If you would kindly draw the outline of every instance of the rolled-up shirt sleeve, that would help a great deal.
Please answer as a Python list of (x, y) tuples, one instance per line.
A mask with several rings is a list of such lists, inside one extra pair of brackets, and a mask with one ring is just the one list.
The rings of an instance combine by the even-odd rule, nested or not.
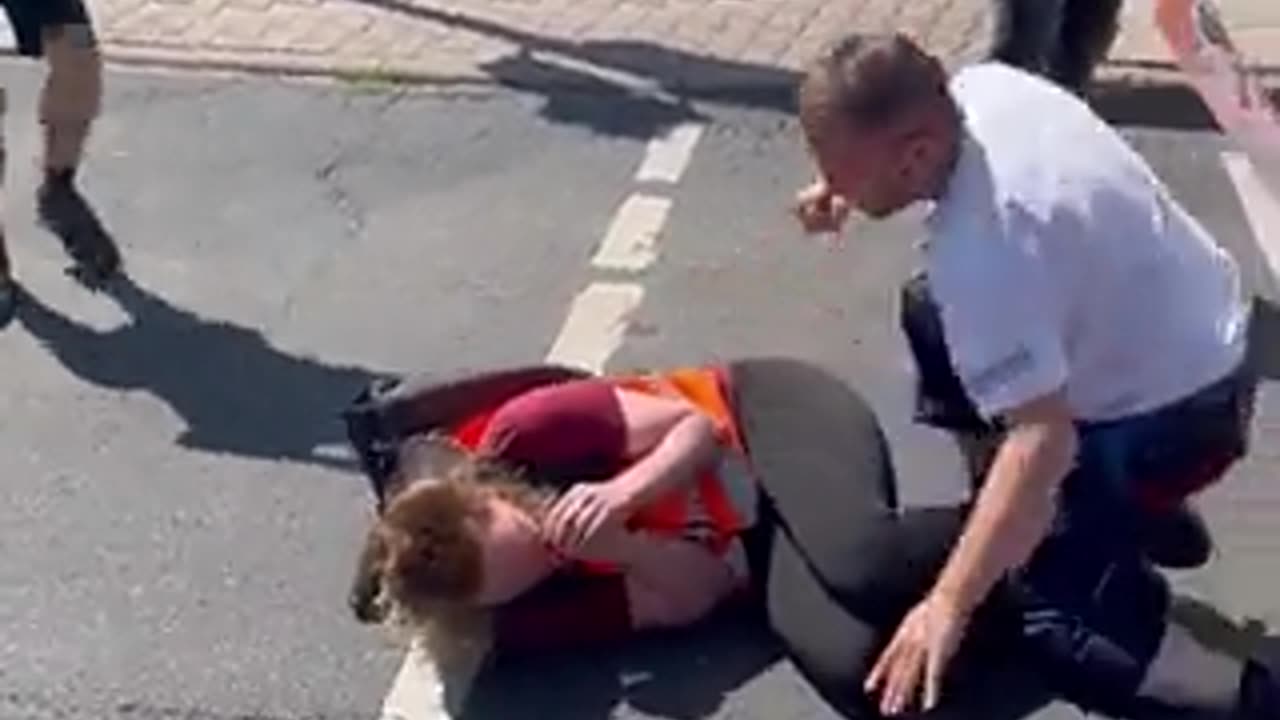
[(1068, 365), (1062, 338), (1062, 322), (1039, 258), (1024, 246), (1004, 239), (991, 239), (992, 246), (979, 254), (949, 258), (951, 263), (938, 262), (931, 271), (933, 287), (940, 306), (944, 334), (955, 369), (973, 403), (985, 418), (993, 419), (1028, 402), (1063, 388), (1068, 378)]

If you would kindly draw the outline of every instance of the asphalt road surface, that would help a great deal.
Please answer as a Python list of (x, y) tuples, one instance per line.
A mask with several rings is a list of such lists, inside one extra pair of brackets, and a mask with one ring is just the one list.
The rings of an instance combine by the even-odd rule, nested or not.
[[(0, 77), (9, 89), (7, 227), (20, 278), (32, 296), (18, 321), (0, 335), (0, 719), (11, 720), (347, 720), (376, 717), (403, 656), (398, 648), (348, 618), (343, 596), (369, 509), (365, 487), (343, 451), (335, 413), (369, 378), (386, 373), (473, 368), (536, 361), (559, 348), (594, 354), (615, 368), (688, 362), (753, 353), (800, 355), (831, 366), (864, 391), (883, 414), (909, 501), (944, 502), (962, 493), (953, 455), (941, 438), (908, 423), (909, 364), (893, 324), (896, 283), (912, 264), (915, 217), (853, 229), (836, 249), (801, 237), (783, 212), (792, 192), (809, 174), (786, 103), (766, 94), (695, 107), (620, 93), (457, 88), (440, 92), (132, 73), (114, 74), (83, 182), (125, 250), (132, 279), (91, 295), (64, 277), (57, 243), (33, 223), (36, 72), (30, 65), (4, 65)], [(832, 718), (762, 634), (714, 625), (599, 657), (508, 668), (481, 684), (474, 717), (579, 720), (648, 718), (778, 720)], [(1254, 635), (1280, 622), (1280, 490), (1276, 486), (1275, 401), (1264, 396), (1257, 454), (1205, 501), (1222, 550), (1209, 569), (1177, 580)], [(1129, 132), (1178, 194), (1237, 252), (1259, 291), (1272, 293), (1263, 215), (1233, 178), (1219, 137), (1178, 117), (1180, 127), (1135, 126)], [(1049, 707), (1036, 720), (1078, 717), (1066, 707)], [(1120, 96), (1117, 112), (1134, 122), (1134, 99)]]

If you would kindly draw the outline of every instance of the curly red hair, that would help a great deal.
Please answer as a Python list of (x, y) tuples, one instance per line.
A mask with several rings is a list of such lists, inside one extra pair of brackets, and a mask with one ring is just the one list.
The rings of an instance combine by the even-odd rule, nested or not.
[(538, 517), (551, 495), (530, 485), (523, 476), (506, 465), (463, 452), (444, 473), (426, 463), (414, 462), (413, 457), (426, 457), (428, 453), (407, 452), (401, 466), (404, 482), (400, 491), (394, 495), (371, 531), (373, 542), (379, 546), (382, 562), (382, 581), (387, 600), (401, 618), (412, 624), (426, 623), (445, 606), (467, 605), (480, 589), (485, 575), (481, 534), (489, 518), (489, 500), (497, 496)]

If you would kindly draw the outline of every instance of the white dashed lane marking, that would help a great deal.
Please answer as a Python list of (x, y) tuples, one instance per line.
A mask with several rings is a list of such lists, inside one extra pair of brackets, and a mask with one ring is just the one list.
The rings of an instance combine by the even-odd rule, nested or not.
[[(640, 282), (592, 282), (573, 299), (561, 328), (545, 358), (546, 362), (601, 372), (625, 339), (632, 315), (646, 293)], [(591, 263), (594, 269), (640, 274), (651, 267), (659, 257), (659, 243), (673, 203), (665, 196), (635, 192), (620, 204)], [(437, 668), (415, 652), (408, 653), (382, 706), (382, 720), (452, 720), (443, 700), (443, 683)], [(685, 173), (704, 128), (700, 124), (687, 123), (674, 126), (649, 142), (635, 178), (638, 182), (676, 184)]]
[(700, 139), (705, 127), (698, 123), (682, 123), (674, 126), (664, 133), (650, 141), (643, 161), (636, 175), (636, 180), (640, 182), (652, 182), (675, 183), (679, 181), (691, 160), (694, 148)]
[(647, 268), (656, 261), (658, 254), (657, 246), (660, 235), (665, 225), (672, 203), (668, 198), (642, 194), (633, 194), (624, 201), (617, 211), (602, 243), (592, 261), (592, 265), (598, 269), (638, 272)]
[(623, 342), (632, 311), (639, 305), (644, 295), (644, 288), (636, 283), (593, 283), (578, 295), (572, 303), (564, 325), (546, 357), (547, 362), (578, 367), (595, 372), (602, 372), (608, 360)]
[(1247, 157), (1239, 152), (1225, 152), (1222, 156), (1222, 161), (1240, 199), (1257, 244), (1267, 261), (1274, 279), (1280, 281), (1280, 199), (1276, 198)]

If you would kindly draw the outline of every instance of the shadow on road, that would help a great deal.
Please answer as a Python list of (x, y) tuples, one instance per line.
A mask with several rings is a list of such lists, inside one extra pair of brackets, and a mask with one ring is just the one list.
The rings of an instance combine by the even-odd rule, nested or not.
[[(1219, 126), (1208, 109), (1177, 66), (1166, 62), (1124, 61), (1109, 61), (1106, 65), (1113, 68), (1157, 73), (1152, 77), (1140, 79), (1102, 78), (1096, 80), (1090, 94), (1093, 108), (1109, 122), (1116, 125), (1192, 131), (1220, 131)], [(1280, 106), (1280, 88), (1274, 86), (1273, 80), (1280, 76), (1280, 67), (1262, 66), (1253, 69), (1266, 83), (1272, 103)]]
[[(617, 709), (622, 704), (647, 716), (685, 720), (700, 720), (737, 715), (725, 707), (733, 707), (732, 694), (785, 658), (782, 648), (760, 620), (748, 612), (729, 611), (697, 626), (627, 642), (623, 647), (593, 654), (576, 653), (500, 663), (479, 680), (462, 720), (504, 720), (517, 716), (525, 720), (607, 720), (618, 716)], [(980, 664), (979, 675), (953, 685), (950, 703), (929, 716), (933, 720), (1024, 720), (1052, 700), (1039, 679), (1002, 655)], [(784, 697), (771, 700), (773, 706), (795, 712), (796, 700)], [(752, 697), (753, 706), (759, 713), (759, 697)], [(1003, 689), (999, 694), (988, 691), (994, 685)], [(812, 702), (821, 703), (815, 691)]]
[(1128, 81), (1101, 79), (1096, 81), (1091, 92), (1091, 106), (1109, 123), (1123, 127), (1140, 127), (1194, 131), (1215, 131), (1219, 129), (1211, 113), (1189, 85), (1173, 83), (1152, 84)]
[(1238, 659), (1257, 658), (1269, 663), (1280, 663), (1280, 634), (1268, 629), (1264, 622), (1248, 617), (1238, 624), (1225, 616), (1217, 609), (1194, 598), (1186, 596), (1177, 596), (1172, 609), (1173, 620), (1188, 630), (1196, 640), (1206, 647)]
[(545, 102), (539, 112), (544, 119), (558, 124), (583, 127), (603, 135), (646, 140), (660, 134), (662, 130), (682, 122), (705, 120), (685, 99), (665, 99), (635, 93), (620, 85), (609, 82), (594, 75), (540, 59), (524, 50), (489, 62), (481, 67), (499, 83), (510, 89), (544, 96)]
[[(689, 102), (702, 101), (748, 108), (790, 112), (794, 109), (793, 87), (797, 79), (795, 72), (767, 65), (726, 61), (642, 41), (572, 41), (528, 32), (466, 13), (422, 6), (403, 0), (347, 0), (427, 22), (504, 40), (519, 47), (515, 52), (480, 66), (504, 87), (546, 96), (543, 116), (552, 121), (585, 126), (604, 134), (648, 139), (664, 126), (700, 117)], [(628, 84), (542, 57), (536, 57), (534, 53), (563, 58), (604, 70), (629, 75), (636, 83), (649, 88), (649, 92), (630, 88)], [(587, 97), (603, 94), (614, 100), (603, 114), (598, 102), (587, 102)], [(652, 90), (663, 90), (664, 98)]]
[(147, 391), (164, 402), (184, 419), (187, 427), (177, 440), (185, 448), (270, 460), (285, 460), (344, 468), (355, 467), (352, 462), (315, 454), (316, 445), (344, 441), (337, 413), (375, 374), (362, 368), (330, 365), (275, 349), (259, 331), (201, 317), (173, 305), (122, 276), (103, 288), (129, 316), (131, 321), (116, 329), (101, 332), (64, 317), (25, 292), (18, 319), (67, 369), (85, 381), (105, 388)]
[(589, 654), (579, 653), (506, 661), (480, 679), (463, 720), (505, 720), (517, 716), (529, 720), (607, 720), (621, 703), (653, 716), (681, 720), (696, 720), (715, 716), (730, 693), (753, 679), (781, 657), (781, 651), (763, 627), (751, 624), (737, 613), (727, 613), (695, 627), (626, 642), (622, 647)]

